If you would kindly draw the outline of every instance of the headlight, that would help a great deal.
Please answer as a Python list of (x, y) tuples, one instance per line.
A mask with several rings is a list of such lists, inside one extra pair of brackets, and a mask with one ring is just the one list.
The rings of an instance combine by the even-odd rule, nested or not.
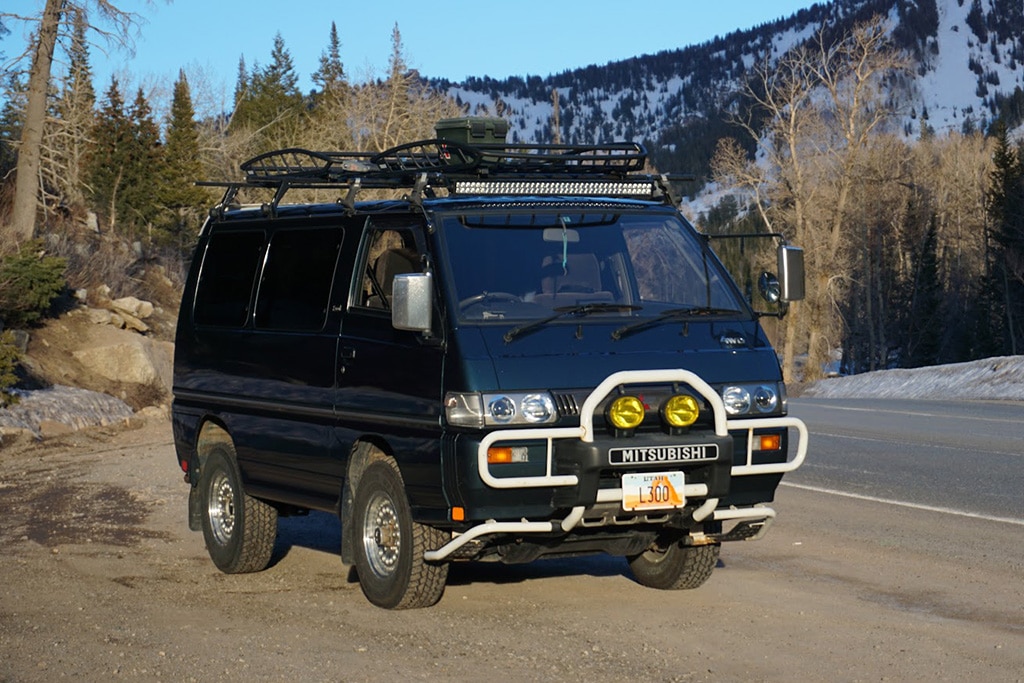
[(775, 411), (779, 402), (777, 393), (771, 386), (761, 385), (756, 388), (753, 393), (753, 403), (757, 410), (762, 413), (770, 413)]
[(731, 417), (752, 414), (785, 414), (785, 402), (784, 385), (772, 383), (770, 384), (731, 385), (723, 388), (721, 393), (727, 414)]
[(741, 415), (746, 413), (750, 410), (751, 400), (750, 391), (744, 387), (740, 386), (730, 386), (723, 390), (722, 396), (726, 411), (730, 415)]
[(449, 392), (445, 398), (445, 416), (450, 425), (473, 427), (516, 425), (531, 425), (552, 423), (558, 421), (558, 414), (553, 399), (549, 393), (535, 392), (487, 393), (483, 394), (468, 392)]

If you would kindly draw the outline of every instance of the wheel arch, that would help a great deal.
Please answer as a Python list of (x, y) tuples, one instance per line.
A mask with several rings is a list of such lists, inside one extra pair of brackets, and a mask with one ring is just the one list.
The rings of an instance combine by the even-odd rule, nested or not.
[(341, 550), (342, 561), (351, 566), (355, 561), (355, 542), (352, 515), (355, 494), (362, 474), (373, 461), (390, 461), (398, 466), (392, 449), (385, 439), (376, 435), (363, 435), (354, 442), (349, 454), (341, 498), (339, 514), (342, 533)]

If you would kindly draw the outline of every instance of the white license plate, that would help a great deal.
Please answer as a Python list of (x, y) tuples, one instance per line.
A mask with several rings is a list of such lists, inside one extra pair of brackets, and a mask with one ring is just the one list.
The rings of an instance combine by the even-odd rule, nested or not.
[(668, 472), (627, 473), (622, 475), (622, 508), (627, 511), (638, 511), (679, 508), (685, 505), (684, 486), (684, 474), (680, 471)]

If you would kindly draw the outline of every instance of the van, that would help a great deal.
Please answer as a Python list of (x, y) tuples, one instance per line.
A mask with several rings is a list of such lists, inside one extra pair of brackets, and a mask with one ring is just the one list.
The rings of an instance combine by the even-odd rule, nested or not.
[[(340, 519), (342, 561), (355, 567), (365, 598), (383, 608), (429, 607), (442, 597), (450, 562), (488, 560), (522, 564), (542, 557), (602, 553), (625, 557), (637, 582), (658, 589), (695, 589), (712, 575), (722, 543), (760, 538), (776, 514), (770, 506), (782, 475), (800, 466), (808, 445), (804, 423), (789, 416), (780, 366), (755, 309), (703, 236), (680, 215), (671, 177), (645, 174), (646, 151), (636, 142), (593, 145), (507, 145), (500, 139), (475, 139), (465, 132), (508, 128), (446, 122), (439, 138), (414, 142), (380, 153), (280, 150), (245, 162), (243, 179), (219, 184), (225, 192), (201, 230), (184, 291), (176, 335), (172, 418), (177, 460), (189, 486), (189, 528), (202, 532), (211, 559), (223, 573), (259, 572), (271, 563), (279, 517), (326, 510)], [(780, 317), (787, 303), (803, 296), (802, 252), (771, 234), (779, 274), (761, 272), (758, 289)]]

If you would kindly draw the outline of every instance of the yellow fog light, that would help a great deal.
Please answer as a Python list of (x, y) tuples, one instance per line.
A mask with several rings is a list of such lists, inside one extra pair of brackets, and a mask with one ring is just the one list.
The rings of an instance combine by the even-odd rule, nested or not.
[(687, 395), (674, 395), (664, 405), (662, 409), (663, 418), (669, 426), (680, 428), (687, 427), (693, 424), (697, 419), (699, 415), (699, 405), (694, 397)]
[(633, 429), (640, 425), (643, 421), (645, 414), (644, 404), (639, 398), (632, 396), (621, 396), (612, 403), (607, 410), (607, 419), (616, 429)]

